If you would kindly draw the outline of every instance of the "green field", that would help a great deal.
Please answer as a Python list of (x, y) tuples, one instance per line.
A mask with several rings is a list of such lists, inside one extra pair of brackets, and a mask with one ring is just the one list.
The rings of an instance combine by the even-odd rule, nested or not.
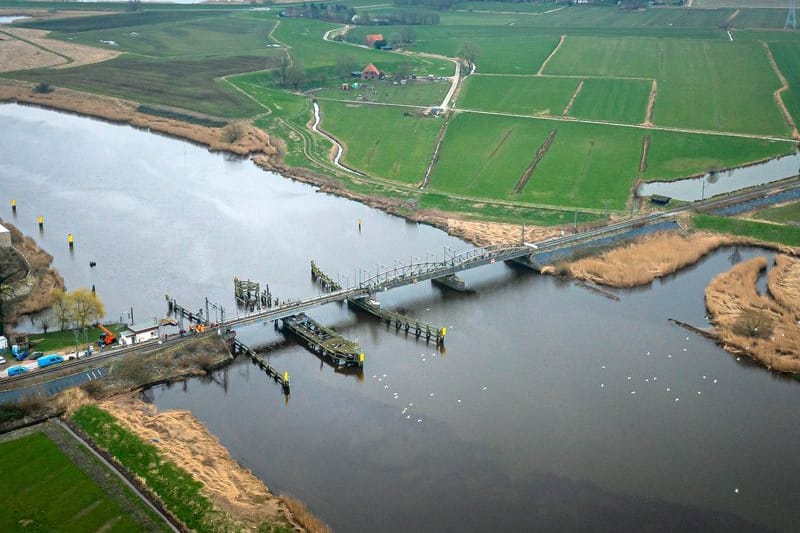
[(700, 229), (752, 238), (757, 240), (783, 244), (790, 246), (800, 246), (800, 227), (792, 226), (786, 226), (770, 223), (706, 215), (695, 215), (694, 220), (695, 227)]
[(409, 108), (351, 104), (329, 101), (321, 101), (322, 117), (322, 128), (332, 134), (346, 146), (344, 161), (356, 168), (405, 183), (421, 182), (433, 152), (436, 137), (442, 125), (441, 119), (418, 116), (419, 109)]
[(589, 75), (605, 77), (641, 77), (658, 80), (658, 92), (654, 116), (654, 124), (675, 127), (762, 134), (787, 135), (788, 127), (772, 97), (772, 92), (781, 86), (770, 66), (764, 48), (758, 41), (728, 42), (716, 40), (696, 40), (630, 37), (626, 38), (593, 38), (577, 36), (567, 38), (563, 46), (545, 69), (546, 73), (556, 75)]
[(647, 169), (643, 177), (646, 181), (657, 181), (670, 180), (738, 166), (791, 153), (794, 149), (794, 144), (790, 142), (781, 142), (711, 135), (686, 134), (666, 131), (647, 131), (651, 138), (651, 144), (648, 152)]
[(773, 222), (784, 224), (791, 224), (795, 226), (800, 225), (800, 201), (759, 211), (753, 215), (753, 218)]
[(0, 510), (0, 531), (67, 531), (76, 533), (101, 531), (118, 532), (137, 532), (143, 530), (143, 525), (137, 523), (84, 472), (69, 459), (45, 434), (38, 432), (0, 444), (0, 491), (6, 496)]
[(476, 197), (503, 199), (510, 198), (516, 182), (532, 160), (539, 146), (543, 143), (553, 126), (547, 121), (474, 114), (461, 114), (451, 120), (438, 161), (431, 176), (429, 189)]
[[(29, 335), (30, 342), (33, 346), (33, 350), (47, 353), (65, 349), (70, 350), (74, 349), (76, 342), (75, 332), (77, 332), (77, 345), (82, 346), (89, 344), (95, 344), (103, 332), (98, 328), (93, 326), (88, 326), (85, 332), (80, 330), (56, 331), (51, 331), (45, 334), (41, 333)], [(105, 326), (113, 332), (118, 333), (126, 328), (124, 324), (106, 324)]]
[(651, 82), (643, 80), (589, 78), (584, 81), (583, 88), (576, 99), (569, 115), (580, 118), (634, 124), (642, 123), (645, 119), (651, 86)]
[(458, 103), (458, 108), (526, 115), (561, 115), (581, 80), (571, 78), (525, 77), (488, 76), (472, 75), (465, 80), (463, 92)]
[(794, 119), (796, 125), (800, 126), (800, 39), (793, 42), (784, 41), (782, 42), (770, 42), (769, 46), (773, 54), (775, 61), (789, 84), (790, 89), (782, 93), (782, 98), (789, 112)]

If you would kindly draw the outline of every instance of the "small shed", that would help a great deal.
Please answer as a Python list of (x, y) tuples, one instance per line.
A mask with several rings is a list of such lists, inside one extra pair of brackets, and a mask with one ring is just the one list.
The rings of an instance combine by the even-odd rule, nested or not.
[(12, 246), (11, 233), (9, 229), (1, 225), (0, 226), (0, 248), (8, 248)]
[(131, 324), (119, 334), (123, 344), (128, 345), (135, 344), (159, 338), (159, 325), (156, 320), (151, 321), (139, 324)]
[(376, 42), (383, 41), (384, 41), (384, 38), (382, 34), (370, 34), (366, 36), (365, 41), (367, 47), (373, 48)]
[(340, 88), (344, 91), (349, 91), (350, 89), (350, 85), (347, 83), (342, 83)]
[(362, 70), (361, 75), (361, 79), (366, 80), (384, 79), (385, 74), (377, 68), (374, 64), (370, 63)]
[(655, 194), (650, 196), (650, 203), (657, 205), (664, 206), (668, 205), (671, 201), (671, 197)]

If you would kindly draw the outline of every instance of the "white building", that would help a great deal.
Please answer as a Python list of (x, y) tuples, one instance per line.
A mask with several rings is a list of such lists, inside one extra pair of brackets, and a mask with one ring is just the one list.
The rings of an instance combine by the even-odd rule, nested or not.
[(0, 226), (0, 248), (7, 248), (12, 246), (11, 233), (9, 229), (1, 225)]
[(128, 345), (135, 344), (159, 338), (159, 326), (157, 321), (151, 321), (140, 324), (132, 324), (120, 333), (120, 339), (124, 345)]

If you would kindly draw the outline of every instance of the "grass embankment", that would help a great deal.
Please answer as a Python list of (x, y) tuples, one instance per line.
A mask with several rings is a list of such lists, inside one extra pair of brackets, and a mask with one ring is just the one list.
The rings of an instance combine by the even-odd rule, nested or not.
[(0, 530), (8, 532), (30, 530), (47, 531), (94, 532), (99, 531), (132, 532), (142, 531), (143, 525), (137, 523), (84, 472), (79, 468), (44, 434), (38, 432), (7, 442), (0, 443), (0, 490), (6, 497), (0, 510)]
[(795, 247), (800, 245), (800, 227), (779, 225), (770, 223), (699, 214), (694, 216), (694, 225), (698, 229), (750, 238), (757, 241), (781, 244)]
[(772, 208), (762, 210), (754, 214), (753, 217), (754, 218), (771, 222), (786, 224), (787, 223), (796, 225), (800, 225), (800, 201)]
[(287, 512), (282, 500), (273, 496), (259, 479), (232, 459), (227, 451), (219, 442), (189, 411), (177, 410), (158, 411), (154, 406), (129, 395), (122, 395), (102, 402), (99, 407), (108, 412), (122, 428), (130, 432), (143, 443), (152, 443), (157, 438), (157, 455), (188, 473), (200, 485), (199, 494), (208, 499), (219, 515), (215, 516), (212, 523), (221, 524), (234, 523), (241, 528), (253, 529), (267, 525), (284, 527), (288, 525)]
[(108, 452), (120, 463), (137, 477), (141, 478), (149, 489), (163, 502), (167, 509), (189, 528), (196, 530), (210, 530), (219, 518), (209, 499), (202, 495), (200, 491), (202, 484), (194, 479), (184, 470), (165, 460), (155, 445), (146, 443), (129, 431), (125, 429), (107, 412), (94, 405), (87, 405), (77, 410), (71, 418), (95, 443)]
[(571, 277), (614, 287), (624, 288), (645, 285), (656, 279), (676, 272), (695, 263), (704, 256), (731, 241), (724, 237), (707, 234), (697, 234), (681, 235), (668, 233), (647, 236), (633, 243), (607, 251), (598, 256), (588, 257), (555, 267)]
[(785, 372), (800, 372), (800, 328), (798, 324), (800, 304), (797, 288), (800, 278), (800, 260), (795, 257), (784, 256), (770, 273), (769, 281), (770, 293), (774, 288), (779, 297), (774, 299), (769, 296), (759, 294), (756, 285), (761, 272), (767, 267), (767, 258), (758, 257), (737, 265), (727, 272), (715, 277), (705, 291), (706, 305), (716, 330), (728, 351), (747, 354), (772, 369)]

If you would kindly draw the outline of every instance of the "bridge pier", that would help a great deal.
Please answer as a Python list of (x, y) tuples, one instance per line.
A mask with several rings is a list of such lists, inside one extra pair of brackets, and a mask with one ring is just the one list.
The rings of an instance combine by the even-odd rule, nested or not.
[(512, 259), (506, 261), (507, 264), (514, 264), (526, 267), (537, 272), (541, 272), (541, 265), (537, 264), (532, 258), (532, 254)]
[(436, 284), (460, 292), (467, 292), (465, 281), (454, 274), (438, 278), (432, 278), (431, 281)]

